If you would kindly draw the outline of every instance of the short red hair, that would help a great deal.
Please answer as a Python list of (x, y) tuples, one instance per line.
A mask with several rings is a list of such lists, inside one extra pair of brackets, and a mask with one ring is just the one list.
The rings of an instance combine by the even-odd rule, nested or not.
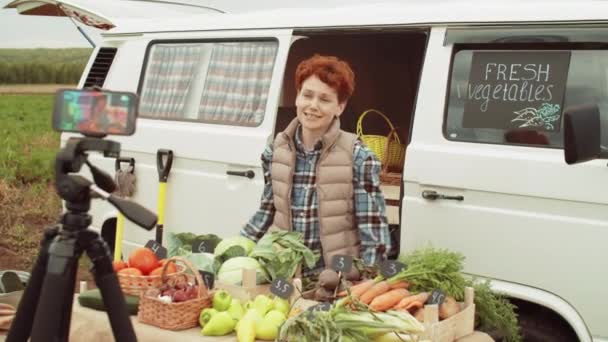
[(310, 77), (314, 75), (332, 88), (336, 90), (339, 102), (343, 103), (347, 101), (353, 93), (355, 85), (355, 78), (354, 73), (347, 62), (341, 60), (333, 56), (322, 56), (317, 54), (301, 62), (296, 69), (295, 78), (295, 84), (297, 92), (301, 91), (302, 83)]

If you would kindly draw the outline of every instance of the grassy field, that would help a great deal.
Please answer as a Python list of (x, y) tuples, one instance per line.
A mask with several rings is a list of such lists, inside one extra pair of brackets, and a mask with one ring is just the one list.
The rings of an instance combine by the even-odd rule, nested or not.
[(0, 269), (12, 269), (29, 270), (37, 254), (43, 228), (56, 221), (61, 210), (60, 199), (56, 194), (52, 185), (52, 166), (55, 154), (59, 147), (59, 134), (53, 131), (50, 125), (53, 95), (0, 95), (0, 115), (4, 121), (0, 128), (0, 212), (2, 216), (0, 223)]

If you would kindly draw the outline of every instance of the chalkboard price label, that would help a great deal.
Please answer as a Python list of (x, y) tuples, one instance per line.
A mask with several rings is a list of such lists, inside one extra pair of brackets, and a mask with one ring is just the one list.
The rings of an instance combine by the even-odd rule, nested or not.
[(442, 291), (438, 289), (434, 289), (431, 293), (428, 299), (427, 298), (426, 304), (432, 305), (434, 304), (441, 305), (443, 302), (446, 296)]
[(193, 241), (192, 246), (192, 253), (214, 253), (216, 245), (213, 241), (209, 240), (205, 240), (197, 239)]
[(352, 256), (344, 255), (335, 255), (332, 259), (332, 268), (337, 272), (348, 273), (351, 269), (353, 265), (353, 260)]
[(383, 277), (388, 278), (394, 276), (404, 269), (406, 265), (398, 261), (392, 260), (385, 260), (381, 265), (381, 266), (380, 270)]
[(318, 304), (310, 307), (309, 306), (308, 310), (313, 312), (318, 311), (329, 311), (331, 308), (331, 304), (328, 302), (322, 302)]
[(288, 299), (294, 290), (294, 289), (293, 285), (284, 279), (280, 278), (276, 278), (272, 283), (270, 289), (273, 294), (284, 299)]
[(214, 285), (214, 281), (215, 277), (213, 273), (199, 270), (199, 272), (202, 278), (205, 285), (208, 289), (212, 289)]
[(159, 259), (165, 259), (167, 256), (167, 249), (160, 244), (154, 240), (149, 240), (145, 245), (145, 247), (151, 249)]

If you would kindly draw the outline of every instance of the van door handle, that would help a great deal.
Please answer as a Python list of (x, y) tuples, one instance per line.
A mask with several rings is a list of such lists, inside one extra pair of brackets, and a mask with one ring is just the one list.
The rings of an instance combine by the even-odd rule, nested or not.
[(255, 174), (253, 170), (241, 171), (232, 171), (228, 170), (230, 171), (225, 172), (229, 175), (245, 177), (251, 179), (255, 177)]
[(464, 197), (460, 195), (456, 196), (454, 196), (444, 195), (432, 190), (425, 190), (422, 192), (422, 196), (424, 199), (431, 200), (443, 199), (448, 200), (455, 200), (460, 201), (464, 200)]

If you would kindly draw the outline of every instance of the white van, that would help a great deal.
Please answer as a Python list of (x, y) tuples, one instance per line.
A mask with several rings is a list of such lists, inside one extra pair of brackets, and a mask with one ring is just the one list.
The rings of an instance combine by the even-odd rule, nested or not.
[[(608, 170), (601, 160), (569, 167), (564, 161), (561, 114), (565, 107), (593, 102), (599, 106), (604, 128), (608, 119), (608, 1), (488, 2), (433, 1), (355, 4), (335, 9), (330, 2), (302, 2), (311, 8), (263, 9), (231, 12), (221, 8), (234, 3), (217, 1), (218, 10), (195, 2), (109, 1), (89, 3), (57, 0), (16, 0), (9, 4), (26, 14), (59, 14), (52, 7), (87, 24), (107, 29), (78, 84), (139, 93), (141, 106), (135, 136), (112, 139), (122, 142), (123, 156), (134, 158), (137, 181), (136, 201), (153, 210), (157, 205), (158, 178), (155, 159), (158, 149), (169, 149), (175, 155), (166, 191), (165, 230), (235, 235), (257, 209), (263, 184), (260, 153), (294, 115), (294, 68), (300, 60), (315, 53), (336, 55), (350, 62), (358, 78), (355, 93), (342, 117), (345, 130), (355, 131), (359, 115), (369, 108), (381, 110), (398, 128), (398, 135), (407, 146), (401, 185), (386, 188), (392, 225), (401, 253), (429, 244), (465, 254), (467, 274), (490, 279), (494, 288), (508, 295), (517, 305), (524, 332), (530, 341), (608, 341), (608, 285)], [(93, 207), (94, 224), (110, 242), (114, 235), (116, 210), (98, 201)], [(142, 245), (155, 234), (127, 223), (123, 242), (128, 246)], [(363, 124), (365, 133), (388, 134), (386, 124), (379, 116), (367, 115)], [(92, 162), (114, 173), (114, 160), (99, 158)], [(235, 91), (250, 95), (243, 103), (230, 102)], [(165, 6), (168, 10), (146, 12), (146, 6)], [(118, 3), (127, 5), (123, 10), (105, 9)], [(133, 8), (143, 8), (136, 17), (128, 17)], [(603, 145), (608, 145), (608, 134), (604, 134)]]

